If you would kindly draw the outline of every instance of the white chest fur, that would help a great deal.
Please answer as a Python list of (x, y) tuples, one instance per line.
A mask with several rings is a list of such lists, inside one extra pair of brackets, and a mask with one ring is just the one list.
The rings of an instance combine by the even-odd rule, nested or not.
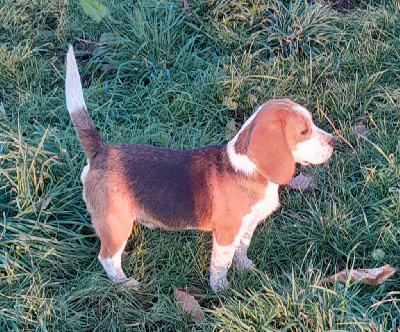
[(250, 213), (243, 217), (242, 222), (242, 227), (246, 228), (250, 226), (254, 223), (258, 223), (267, 217), (276, 210), (280, 206), (279, 199), (278, 189), (279, 185), (271, 182), (269, 182), (265, 194), (264, 198), (255, 204), (251, 209)]

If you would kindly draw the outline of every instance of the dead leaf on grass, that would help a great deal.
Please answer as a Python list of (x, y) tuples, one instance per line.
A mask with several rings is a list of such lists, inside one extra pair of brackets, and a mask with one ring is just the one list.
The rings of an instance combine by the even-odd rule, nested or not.
[(291, 189), (298, 190), (306, 190), (304, 189), (315, 187), (316, 184), (314, 178), (300, 174), (300, 175), (297, 176), (292, 178), (288, 183), (288, 185)]
[(187, 292), (183, 289), (175, 288), (174, 291), (175, 296), (178, 302), (179, 307), (185, 312), (191, 315), (192, 320), (196, 323), (200, 323), (200, 322), (204, 321), (205, 317), (201, 310), (201, 308), (198, 301), (195, 297)]
[(362, 136), (364, 135), (367, 129), (366, 128), (367, 123), (366, 114), (364, 114), (355, 120), (355, 124), (353, 130), (356, 133)]
[(333, 283), (337, 281), (345, 285), (347, 279), (349, 278), (349, 272), (350, 274), (350, 281), (351, 283), (355, 282), (359, 282), (368, 285), (379, 285), (383, 283), (393, 275), (397, 271), (388, 264), (384, 265), (384, 266), (372, 269), (356, 269), (351, 271), (343, 270), (323, 280), (323, 282), (328, 282)]

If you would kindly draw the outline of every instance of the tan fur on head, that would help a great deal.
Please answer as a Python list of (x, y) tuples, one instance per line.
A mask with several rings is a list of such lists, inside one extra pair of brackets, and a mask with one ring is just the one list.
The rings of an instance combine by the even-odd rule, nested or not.
[(304, 137), (298, 137), (294, 134), (296, 126), (304, 126), (309, 128), (310, 126), (304, 117), (298, 114), (290, 114), (291, 111), (284, 108), (278, 108), (274, 110), (261, 110), (255, 120), (256, 124), (250, 134), (249, 143), (247, 149), (247, 155), (256, 165), (259, 172), (269, 180), (280, 185), (287, 183), (293, 175), (295, 170), (295, 162), (290, 147), (301, 140), (307, 139), (310, 135), (310, 129)]

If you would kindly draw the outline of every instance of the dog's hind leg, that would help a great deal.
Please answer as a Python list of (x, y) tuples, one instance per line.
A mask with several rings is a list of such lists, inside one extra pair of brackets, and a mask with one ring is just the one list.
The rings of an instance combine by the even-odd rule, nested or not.
[[(96, 231), (101, 240), (101, 249), (98, 258), (111, 281), (115, 283), (121, 283), (125, 286), (133, 287), (141, 285), (136, 279), (129, 278), (128, 279), (122, 269), (121, 262), (121, 256), (131, 232), (132, 225), (132, 221), (126, 220), (118, 220), (120, 216), (108, 215), (107, 221), (103, 221), (100, 227), (96, 227)], [(95, 225), (100, 225), (94, 217), (92, 223)]]

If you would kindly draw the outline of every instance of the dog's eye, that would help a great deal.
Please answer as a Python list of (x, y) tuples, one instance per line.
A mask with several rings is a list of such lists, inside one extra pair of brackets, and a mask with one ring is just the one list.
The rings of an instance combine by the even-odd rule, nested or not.
[(302, 131), (301, 132), (302, 135), (304, 135), (308, 134), (309, 130), (308, 128)]

